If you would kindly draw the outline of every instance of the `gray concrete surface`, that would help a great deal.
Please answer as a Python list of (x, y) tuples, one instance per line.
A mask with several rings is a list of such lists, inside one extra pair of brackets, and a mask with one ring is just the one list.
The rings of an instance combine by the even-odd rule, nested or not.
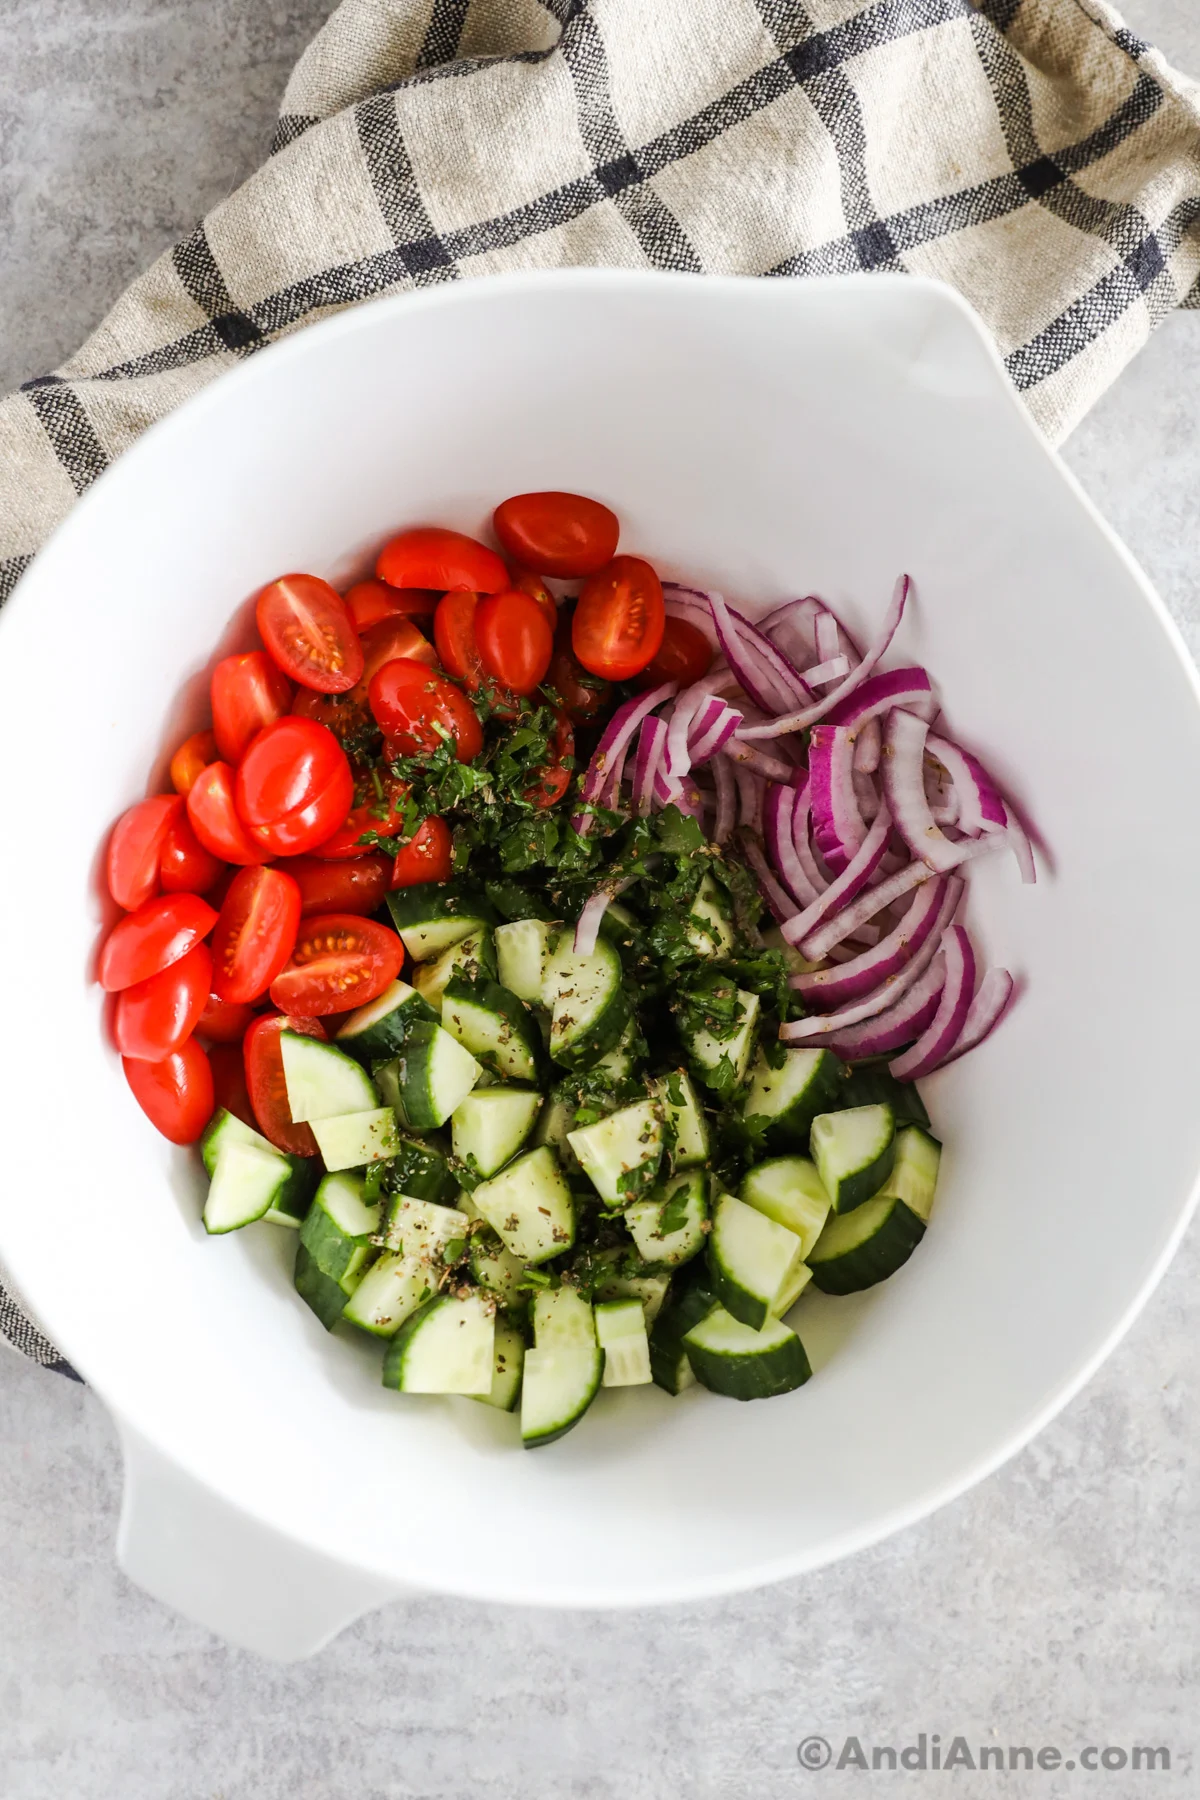
[[(90, 1393), (0, 1353), (0, 1795), (5, 1800), (451, 1800), (742, 1800), (943, 1793), (1042, 1800), (1195, 1796), (1200, 1597), (1200, 1243), (1194, 1233), (1136, 1327), (1091, 1386), (1028, 1451), (971, 1495), (879, 1549), (807, 1579), (722, 1603), (627, 1616), (542, 1616), (429, 1599), (366, 1619), (307, 1666), (278, 1670), (226, 1649), (131, 1589), (112, 1564), (120, 1470), (112, 1427)], [(53, 364), (83, 334), (127, 278), (253, 165), (269, 138), (272, 108), (294, 54), (322, 15), (321, 0), (9, 0), (0, 14), (0, 372), (4, 385)], [(1158, 584), (1196, 651), (1200, 641), (1200, 316), (1175, 317), (1075, 436), (1066, 457)], [(804, 1772), (795, 1747), (808, 1734), (903, 1747), (922, 1731), (979, 1746), (1052, 1746), (1070, 1760), (1085, 1746), (1169, 1746), (1169, 1772)], [(1200, 19), (1191, 0), (1129, 0), (1130, 23), (1200, 72)]]

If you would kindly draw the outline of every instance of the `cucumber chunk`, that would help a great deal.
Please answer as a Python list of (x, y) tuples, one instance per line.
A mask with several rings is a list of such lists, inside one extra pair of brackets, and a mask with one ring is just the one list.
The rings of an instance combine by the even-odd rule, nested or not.
[(598, 1303), (595, 1308), (595, 1330), (597, 1340), (605, 1354), (602, 1386), (628, 1386), (648, 1384), (652, 1379), (645, 1316), (641, 1303), (633, 1298)]
[(684, 1034), (686, 1046), (699, 1079), (722, 1096), (731, 1093), (744, 1081), (755, 1048), (760, 1001), (758, 994), (738, 989), (739, 1021), (732, 1035), (719, 1038), (704, 1028)]
[(385, 1252), (369, 1267), (345, 1305), (342, 1316), (348, 1322), (380, 1338), (392, 1338), (408, 1317), (435, 1295), (440, 1281), (429, 1260), (424, 1257)]
[(534, 1127), (542, 1104), (540, 1094), (532, 1090), (499, 1086), (469, 1093), (451, 1116), (453, 1154), (474, 1173), (483, 1178), (492, 1176), (516, 1155)]
[(339, 1321), (347, 1300), (361, 1280), (372, 1253), (371, 1237), (379, 1230), (381, 1205), (365, 1203), (362, 1178), (340, 1173), (327, 1175), (320, 1184), (301, 1229), (295, 1271), (296, 1289), (329, 1330)]
[(649, 1082), (649, 1090), (663, 1108), (668, 1127), (668, 1138), (674, 1138), (671, 1159), (673, 1168), (679, 1170), (707, 1163), (710, 1155), (710, 1140), (708, 1124), (694, 1086), (688, 1074), (680, 1068)]
[(383, 1363), (383, 1385), (401, 1392), (459, 1394), (477, 1397), (490, 1396), (494, 1376), (495, 1308), (489, 1300), (478, 1294), (461, 1295), (437, 1295), (406, 1320), (390, 1343)]
[(535, 1343), (539, 1349), (552, 1349), (594, 1345), (597, 1341), (593, 1308), (576, 1287), (566, 1284), (558, 1288), (540, 1290), (533, 1299), (532, 1322)]
[(453, 1200), (458, 1184), (449, 1167), (447, 1157), (441, 1144), (402, 1136), (385, 1178), (389, 1191), (414, 1198), (450, 1204)]
[(783, 1148), (808, 1149), (810, 1127), (816, 1116), (840, 1104), (845, 1072), (839, 1060), (828, 1050), (787, 1048), (782, 1065), (776, 1069), (760, 1054), (753, 1067), (743, 1107), (743, 1117), (764, 1120), (767, 1143)]
[(448, 983), (443, 998), (442, 1019), (443, 1027), (483, 1065), (507, 1081), (531, 1082), (536, 1078), (541, 1045), (537, 1029), (523, 1002), (497, 982), (486, 979), (473, 983), (457, 973)]
[(915, 1083), (898, 1081), (884, 1064), (866, 1064), (849, 1068), (841, 1104), (848, 1107), (882, 1103), (891, 1104), (897, 1129), (913, 1123), (927, 1132), (930, 1127), (929, 1115)]
[(292, 1155), (278, 1150), (265, 1138), (223, 1107), (215, 1113), (201, 1140), (200, 1146), (203, 1165), (210, 1179), (214, 1176), (219, 1155), (226, 1145), (237, 1144), (248, 1145), (265, 1154), (269, 1153), (280, 1157), (289, 1167), (289, 1180), (277, 1193), (263, 1216), (268, 1222), (298, 1229), (307, 1211), (321, 1172), (318, 1159)]
[(604, 1364), (604, 1353), (597, 1344), (526, 1350), (521, 1391), (521, 1430), (523, 1447), (531, 1449), (548, 1444), (561, 1437), (579, 1422), (600, 1389)]
[(546, 966), (541, 999), (551, 1014), (549, 1054), (566, 1068), (589, 1069), (619, 1042), (629, 1018), (629, 1003), (623, 986), (621, 961), (615, 948), (601, 937), (591, 955), (578, 957), (573, 950), (571, 933), (567, 933)]
[(389, 1058), (401, 1049), (412, 1023), (417, 1019), (436, 1020), (436, 1013), (417, 990), (397, 979), (378, 998), (351, 1013), (336, 1033), (336, 1045), (366, 1066), (376, 1059)]
[[(718, 1300), (702, 1277), (671, 1293), (654, 1323), (649, 1335), (649, 1354), (653, 1382), (675, 1396), (694, 1384), (696, 1379), (684, 1345), (686, 1334), (718, 1307)], [(694, 1263), (688, 1272), (693, 1268), (703, 1268)]]
[(688, 943), (699, 956), (723, 958), (732, 955), (735, 947), (735, 937), (727, 899), (710, 872), (706, 872), (691, 904), (689, 920), (685, 933)]
[(395, 1195), (389, 1203), (381, 1234), (389, 1250), (423, 1258), (440, 1269), (447, 1261), (454, 1262), (466, 1248), (470, 1226), (470, 1219), (459, 1209), (402, 1195)]
[(795, 1267), (791, 1278), (784, 1283), (770, 1309), (771, 1318), (783, 1319), (813, 1279), (813, 1272), (806, 1262), (799, 1262)]
[(719, 1305), (683, 1336), (684, 1348), (697, 1380), (714, 1392), (745, 1401), (769, 1397), (791, 1391), (809, 1380), (812, 1371), (801, 1341), (793, 1331), (777, 1320), (769, 1320), (761, 1330), (752, 1330)]
[(497, 927), (495, 933), (498, 980), (522, 1001), (541, 1005), (546, 968), (560, 935), (561, 927), (553, 922), (532, 918), (521, 918)]
[(414, 986), (440, 1021), (446, 985), (458, 973), (469, 979), (496, 976), (496, 960), (491, 933), (485, 929), (473, 932), (432, 961), (415, 965), (413, 977)]
[(239, 1143), (249, 1145), (266, 1152), (282, 1155), (266, 1138), (224, 1108), (218, 1108), (202, 1136), (199, 1145), (205, 1171), (211, 1180), (215, 1172), (218, 1156), (226, 1144)]
[(895, 1162), (890, 1176), (878, 1194), (849, 1213), (831, 1217), (809, 1256), (815, 1287), (836, 1295), (860, 1291), (890, 1277), (907, 1261), (923, 1237), (935, 1191), (940, 1155), (938, 1142), (917, 1126), (909, 1126), (897, 1133)]
[(594, 1295), (597, 1302), (635, 1297), (642, 1306), (647, 1326), (653, 1325), (664, 1303), (670, 1286), (671, 1274), (669, 1270), (652, 1271), (644, 1268), (638, 1261), (619, 1250), (604, 1255), (600, 1260), (611, 1262), (612, 1273), (601, 1277), (595, 1286)]
[(626, 1209), (625, 1222), (640, 1256), (646, 1263), (674, 1267), (687, 1262), (704, 1247), (708, 1216), (708, 1180), (706, 1170), (691, 1169), (674, 1176), (656, 1190), (650, 1199), (633, 1204)]
[(525, 1273), (525, 1265), (506, 1248), (496, 1233), (489, 1228), (472, 1233), (469, 1242), (469, 1266), (472, 1279), (480, 1287), (494, 1294), (500, 1304), (509, 1307), (515, 1307), (522, 1298), (520, 1284)]
[(846, 1213), (874, 1196), (890, 1174), (895, 1156), (894, 1117), (890, 1105), (878, 1104), (822, 1114), (814, 1120), (809, 1139), (819, 1175), (836, 1213)]
[(721, 1195), (716, 1202), (706, 1255), (713, 1289), (729, 1314), (754, 1330), (762, 1330), (803, 1261), (801, 1240), (791, 1231), (731, 1195)]
[(806, 1258), (824, 1227), (830, 1211), (830, 1200), (813, 1161), (799, 1156), (784, 1156), (766, 1160), (751, 1169), (742, 1180), (739, 1197), (756, 1210), (796, 1234), (801, 1241), (802, 1255)]
[(592, 1066), (596, 1071), (603, 1071), (614, 1084), (624, 1083), (631, 1078), (635, 1062), (634, 1047), (637, 1041), (636, 1027), (632, 1018), (627, 1024), (617, 1045)]
[(313, 1120), (311, 1126), (327, 1169), (332, 1172), (363, 1167), (369, 1163), (390, 1158), (395, 1154), (400, 1142), (395, 1113), (387, 1107)]
[(218, 1156), (203, 1213), (204, 1229), (211, 1235), (228, 1233), (264, 1217), (279, 1202), (292, 1180), (292, 1171), (283, 1157), (270, 1148), (263, 1151), (252, 1144), (227, 1141)]
[(603, 1200), (609, 1205), (624, 1205), (648, 1192), (657, 1178), (663, 1155), (663, 1119), (657, 1101), (647, 1100), (622, 1108), (596, 1123), (567, 1133), (567, 1142)]
[(418, 1130), (434, 1129), (445, 1122), (475, 1085), (481, 1072), (481, 1066), (459, 1042), (439, 1025), (423, 1023), (415, 1025), (394, 1064), (395, 1088), (399, 1103), (397, 1110), (402, 1123)]
[(283, 1029), (279, 1037), (290, 1114), (295, 1123), (307, 1123), (375, 1109), (380, 1104), (376, 1088), (357, 1060), (334, 1045)]
[(416, 963), (431, 960), (469, 935), (495, 922), (494, 911), (483, 897), (454, 883), (423, 883), (388, 893), (387, 904), (397, 931), (409, 954)]
[(472, 1197), (477, 1210), (495, 1230), (507, 1248), (527, 1266), (542, 1263), (570, 1248), (575, 1239), (575, 1210), (572, 1194), (552, 1150), (546, 1145), (520, 1155), (501, 1172), (475, 1188)]
[(492, 1384), (489, 1392), (472, 1397), (497, 1409), (510, 1412), (516, 1409), (521, 1390), (523, 1365), (526, 1352), (524, 1339), (514, 1325), (497, 1318), (495, 1328)]

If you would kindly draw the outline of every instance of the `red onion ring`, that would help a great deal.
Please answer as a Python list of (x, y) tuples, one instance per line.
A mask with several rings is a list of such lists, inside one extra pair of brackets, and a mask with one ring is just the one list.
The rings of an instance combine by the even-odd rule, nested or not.
[(953, 1048), (962, 1033), (971, 1005), (975, 984), (975, 957), (964, 927), (951, 925), (942, 939), (941, 952), (945, 966), (945, 980), (935, 1015), (923, 1033), (909, 1049), (889, 1064), (890, 1073), (900, 1081), (915, 1080), (931, 1072)]
[[(894, 1005), (923, 975), (937, 953), (944, 932), (960, 903), (965, 884), (959, 877), (945, 877), (945, 892), (928, 936), (916, 954), (892, 976), (885, 979), (872, 992), (832, 1014), (806, 1017), (781, 1027), (780, 1036), (783, 1041), (796, 1042), (820, 1039), (878, 1015)], [(803, 977), (792, 977), (788, 984), (795, 987)]]
[(859, 663), (842, 682), (814, 705), (776, 718), (770, 724), (756, 727), (743, 735), (757, 737), (778, 736), (806, 728), (827, 717), (833, 709), (862, 685), (886, 652), (901, 622), (911, 585), (908, 575), (903, 575), (898, 581), (878, 637)]
[(956, 866), (962, 860), (960, 846), (946, 838), (933, 818), (925, 790), (924, 758), (928, 724), (910, 713), (897, 709), (886, 715), (882, 766), (884, 791), (896, 828), (912, 855), (936, 871), (944, 872)]
[(879, 943), (852, 960), (833, 969), (820, 970), (791, 977), (790, 984), (811, 1004), (832, 1009), (871, 993), (908, 963), (927, 941), (945, 896), (948, 877), (939, 876), (916, 892), (903, 917)]

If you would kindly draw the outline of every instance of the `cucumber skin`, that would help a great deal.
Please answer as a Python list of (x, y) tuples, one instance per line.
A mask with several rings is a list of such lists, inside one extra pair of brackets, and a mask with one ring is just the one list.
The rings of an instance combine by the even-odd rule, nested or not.
[(829, 1059), (820, 1075), (810, 1086), (805, 1095), (783, 1114), (773, 1116), (764, 1131), (765, 1142), (774, 1151), (798, 1151), (806, 1156), (809, 1152), (809, 1133), (813, 1120), (823, 1112), (841, 1110), (848, 1104), (844, 1096), (845, 1067), (828, 1051)]
[(898, 1082), (883, 1064), (861, 1064), (850, 1068), (845, 1087), (843, 1104), (850, 1108), (870, 1104), (886, 1103), (892, 1106), (897, 1133), (906, 1125), (915, 1124), (928, 1133), (931, 1129), (930, 1118), (915, 1083)]
[(339, 1321), (350, 1296), (337, 1279), (322, 1269), (302, 1242), (297, 1247), (294, 1283), (296, 1290), (327, 1330), (332, 1330)]
[(759, 1332), (766, 1324), (770, 1316), (768, 1304), (746, 1291), (722, 1271), (715, 1256), (710, 1235), (705, 1251), (705, 1265), (709, 1283), (718, 1301), (737, 1321)]
[(712, 1392), (741, 1401), (769, 1398), (792, 1391), (811, 1379), (811, 1366), (800, 1339), (794, 1335), (791, 1340), (766, 1353), (738, 1356), (711, 1354), (701, 1346), (685, 1342), (684, 1349), (698, 1381)]
[(533, 1450), (550, 1444), (559, 1440), (574, 1428), (586, 1414), (601, 1388), (604, 1364), (604, 1352), (597, 1346), (594, 1353), (594, 1377), (590, 1391), (584, 1404), (576, 1414), (565, 1423), (537, 1436), (522, 1436), (523, 1449)]
[[(527, 1079), (536, 1083), (542, 1068), (543, 1056), (541, 1039), (531, 1016), (521, 1001), (498, 982), (489, 978), (474, 980), (455, 974), (445, 988), (444, 1002), (451, 1004), (456, 1000), (475, 1005), (504, 1019), (528, 1053), (533, 1063), (533, 1070)], [(500, 1070), (495, 1052), (472, 1052), (479, 1063), (506, 1080), (518, 1079)]]
[(683, 1343), (685, 1334), (710, 1314), (719, 1302), (717, 1297), (703, 1281), (693, 1280), (690, 1286), (676, 1296), (669, 1298), (649, 1334), (650, 1363), (653, 1382), (674, 1396), (679, 1393), (677, 1374), (680, 1356), (688, 1355)]
[(415, 1026), (406, 1039), (405, 1049), (396, 1058), (400, 1104), (396, 1111), (400, 1124), (414, 1130), (435, 1130), (445, 1122), (437, 1116), (438, 1110), (429, 1093), (427, 1081), (418, 1090), (415, 1085), (411, 1093), (406, 1092), (408, 1081), (407, 1061), (409, 1053), (433, 1043), (435, 1031), (444, 1029), (439, 1022), (422, 1021)]
[(832, 1209), (835, 1214), (844, 1215), (874, 1197), (890, 1176), (894, 1164), (896, 1151), (896, 1138), (893, 1132), (893, 1137), (881, 1155), (871, 1164), (839, 1184), (838, 1193), (832, 1199)]
[(872, 1238), (840, 1256), (823, 1261), (810, 1260), (813, 1286), (832, 1295), (843, 1295), (861, 1291), (878, 1284), (895, 1273), (908, 1261), (925, 1234), (925, 1224), (900, 1200), (896, 1200), (888, 1220)]
[(443, 1296), (438, 1294), (422, 1304), (400, 1327), (396, 1335), (390, 1339), (384, 1356), (382, 1368), (382, 1384), (388, 1388), (402, 1392), (403, 1369), (408, 1344), (417, 1329), (432, 1309), (438, 1306)]
[(391, 1161), (387, 1178), (389, 1190), (409, 1197), (441, 1204), (452, 1201), (459, 1185), (450, 1170), (446, 1156), (437, 1146), (419, 1143), (411, 1138), (402, 1137), (397, 1155)]
[(583, 1072), (592, 1067), (617, 1046), (629, 1021), (631, 1008), (625, 991), (622, 987), (617, 989), (612, 1002), (591, 1028), (580, 1033), (569, 1046), (560, 1045), (550, 1052), (555, 1063), (571, 1071)]
[(413, 995), (378, 1022), (352, 1037), (335, 1039), (335, 1046), (343, 1050), (366, 1067), (374, 1060), (389, 1060), (401, 1051), (414, 1022), (419, 1020), (438, 1022), (438, 1014), (414, 989)]
[(441, 919), (464, 915), (479, 919), (482, 924), (493, 924), (497, 921), (495, 911), (483, 894), (462, 887), (453, 882), (415, 884), (388, 893), (387, 906), (397, 931)]

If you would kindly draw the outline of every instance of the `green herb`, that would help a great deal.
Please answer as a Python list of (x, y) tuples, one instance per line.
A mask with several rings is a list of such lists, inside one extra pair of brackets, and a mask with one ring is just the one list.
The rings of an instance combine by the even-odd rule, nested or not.
[(687, 1182), (683, 1182), (676, 1191), (666, 1200), (659, 1215), (658, 1232), (662, 1237), (667, 1237), (683, 1229), (687, 1223), (689, 1208), (689, 1191)]

